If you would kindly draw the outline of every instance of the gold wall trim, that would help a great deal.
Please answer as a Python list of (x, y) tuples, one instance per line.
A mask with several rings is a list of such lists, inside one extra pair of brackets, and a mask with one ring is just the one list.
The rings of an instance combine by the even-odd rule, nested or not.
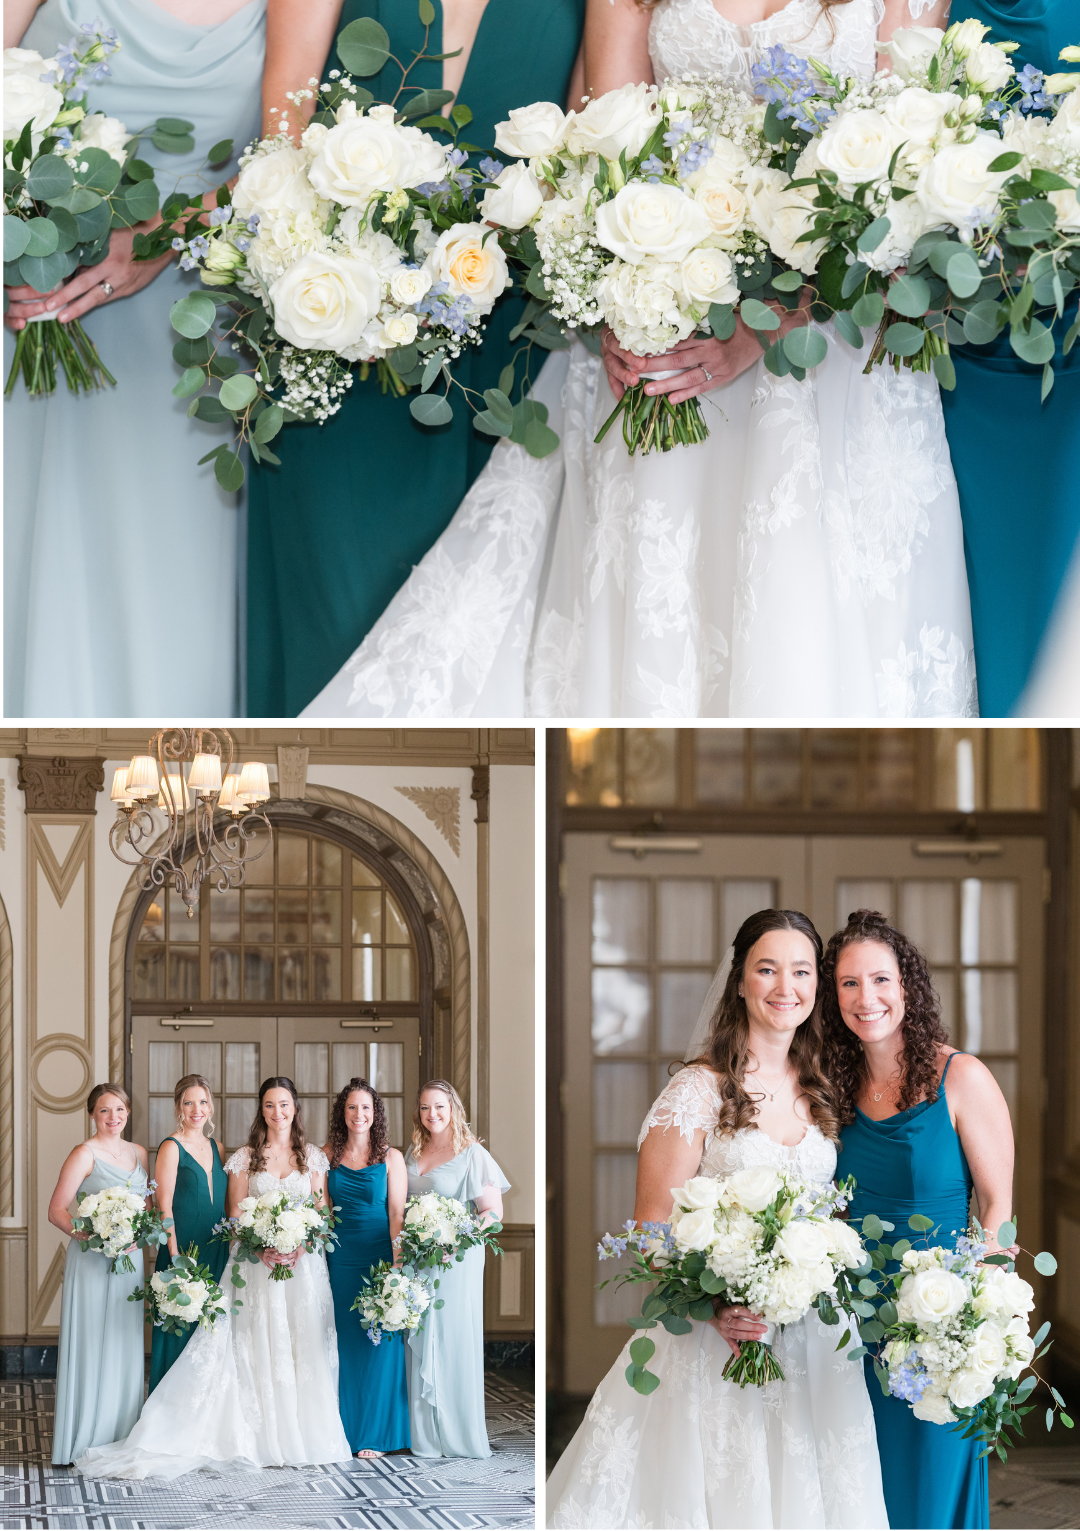
[[(46, 1326), (47, 1315), (62, 1284), (68, 1244), (70, 1240), (66, 1240), (56, 1251), (40, 1287), (33, 1294), (28, 1322), (28, 1333), (51, 1335), (58, 1332), (58, 1327)], [(31, 1288), (33, 1283), (31, 1270)]]
[(34, 845), (39, 864), (55, 896), (58, 906), (62, 908), (82, 866), (91, 831), (91, 824), (84, 820), (80, 825), (62, 865), (57, 859), (47, 837), (42, 831), (54, 822), (70, 824), (71, 820), (39, 820), (35, 820)]
[(14, 1095), (13, 949), (9, 922), (5, 906), (0, 898), (0, 1216), (13, 1217), (15, 1213), (14, 1159), (15, 1155)]

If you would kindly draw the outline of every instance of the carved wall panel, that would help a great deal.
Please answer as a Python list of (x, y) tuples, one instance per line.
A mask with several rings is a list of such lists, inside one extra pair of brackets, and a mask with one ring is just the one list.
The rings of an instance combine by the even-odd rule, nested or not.
[(18, 785), (25, 794), (27, 812), (95, 814), (96, 809), (96, 795), (104, 785), (103, 765), (96, 759), (58, 756), (43, 758), (27, 756), (19, 762)]

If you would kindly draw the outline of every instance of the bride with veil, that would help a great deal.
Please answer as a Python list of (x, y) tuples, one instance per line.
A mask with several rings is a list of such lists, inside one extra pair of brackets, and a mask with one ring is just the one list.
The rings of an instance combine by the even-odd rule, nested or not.
[[(661, 1384), (647, 1397), (632, 1390), (625, 1377), (630, 1342), (598, 1387), (583, 1422), (547, 1482), (548, 1525), (558, 1528), (613, 1528), (654, 1525), (720, 1528), (887, 1528), (874, 1419), (862, 1368), (835, 1351), (836, 1337), (813, 1312), (773, 1335), (744, 1308), (728, 1307), (684, 1336), (653, 1329), (656, 1351), (649, 1364)], [(640, 1131), (635, 1222), (666, 1221), (672, 1209), (672, 1188), (695, 1176), (719, 1177), (766, 1165), (824, 1183), (835, 1175), (838, 1122), (820, 1070), (820, 1019), (816, 1001), (822, 943), (812, 923), (799, 912), (764, 910), (746, 919), (709, 991), (683, 1067), (654, 1103)], [(768, 1338), (787, 1380), (744, 1388), (722, 1378), (723, 1368), (742, 1340)]]
[[(304, 716), (878, 717), (967, 716), (977, 713), (971, 622), (958, 497), (935, 378), (878, 366), (865, 376), (866, 357), (825, 324), (828, 355), (801, 383), (767, 373), (757, 341), (740, 321), (730, 341), (693, 336), (662, 359), (681, 374), (657, 385), (676, 400), (700, 394), (710, 437), (700, 444), (631, 458), (616, 429), (595, 444), (635, 361), (605, 338), (603, 361), (579, 343), (548, 358), (532, 389), (562, 441), (551, 456), (537, 461), (508, 439), (500, 442), (452, 521), (347, 663), (304, 710)], [(946, 0), (658, 0), (588, 0), (585, 79), (593, 98), (625, 84), (704, 72), (753, 95), (752, 67), (777, 45), (846, 74), (873, 75), (878, 44), (900, 27), (943, 23)]]

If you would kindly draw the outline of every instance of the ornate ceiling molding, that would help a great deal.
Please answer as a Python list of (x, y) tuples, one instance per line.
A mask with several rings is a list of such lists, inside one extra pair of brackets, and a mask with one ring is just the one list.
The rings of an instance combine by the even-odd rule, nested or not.
[(410, 800), (435, 826), (438, 831), (447, 841), (456, 856), (460, 856), (460, 789), (456, 787), (399, 787), (394, 789)]
[(26, 796), (26, 812), (81, 813), (91, 815), (96, 813), (96, 796), (104, 787), (104, 768), (99, 760), (61, 756), (45, 757), (26, 756), (20, 760), (18, 770), (18, 786)]

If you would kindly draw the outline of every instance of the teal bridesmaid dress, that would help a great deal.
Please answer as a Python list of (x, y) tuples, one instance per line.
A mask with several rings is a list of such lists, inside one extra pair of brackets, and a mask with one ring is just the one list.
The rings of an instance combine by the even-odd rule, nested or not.
[[(178, 1248), (183, 1253), (193, 1244), (197, 1247), (199, 1263), (206, 1264), (219, 1284), (228, 1259), (228, 1244), (210, 1241), (214, 1227), (225, 1215), (227, 1179), (216, 1145), (212, 1143), (212, 1189), (204, 1168), (178, 1141), (179, 1157), (172, 1208)], [(181, 1334), (167, 1333), (158, 1326), (152, 1331), (149, 1391), (153, 1390), (181, 1353), (195, 1331), (194, 1325)], [(158, 1249), (155, 1271), (163, 1271), (171, 1265), (172, 1257), (166, 1244)]]
[[(1076, 488), (1076, 465), (1080, 457), (1080, 345), (1063, 358), (1062, 340), (1078, 309), (1075, 294), (1056, 330), (1055, 384), (1045, 403), (1040, 403), (1042, 368), (1020, 361), (1003, 335), (988, 346), (965, 345), (952, 350), (958, 380), (954, 391), (942, 391), (945, 426), (959, 491), (969, 577), (980, 710), (983, 717), (1005, 717), (1017, 711), (1080, 535), (1080, 496)], [(1059, 50), (1080, 40), (1080, 11), (1075, 0), (954, 0), (949, 20), (975, 19), (991, 27), (989, 41), (1014, 40), (1021, 45), (1011, 59), (1019, 72), (1028, 62), (1048, 73), (1068, 67), (1058, 62)]]
[[(437, 1296), (445, 1302), (441, 1309), (428, 1309), (421, 1331), (407, 1338), (409, 1403), (413, 1454), (422, 1457), (486, 1458), (491, 1455), (485, 1424), (483, 1355), (483, 1290), (485, 1250), (474, 1246), (441, 1277)], [(432, 1192), (469, 1204), (492, 1184), (505, 1193), (510, 1187), (494, 1158), (475, 1141), (451, 1160), (419, 1176), (411, 1149), (406, 1156), (409, 1196)]]
[[(947, 1062), (935, 1102), (926, 1101), (877, 1122), (858, 1109), (855, 1123), (844, 1127), (836, 1173), (838, 1179), (854, 1174), (858, 1185), (849, 1216), (859, 1219), (872, 1211), (906, 1233), (908, 1217), (917, 1212), (933, 1218), (943, 1245), (968, 1228), (972, 1178), (960, 1140), (952, 1124), (943, 1084), (954, 1053)], [(988, 1473), (986, 1459), (978, 1460), (979, 1442), (963, 1440), (959, 1430), (917, 1419), (904, 1399), (884, 1396), (868, 1357), (864, 1363), (874, 1413), (883, 1487), (891, 1528), (986, 1528), (989, 1524)]]
[[(274, 442), (281, 468), (252, 464), (249, 481), (247, 621), (247, 715), (295, 717), (335, 675), (448, 523), (490, 454), (495, 439), (473, 430), (471, 413), (458, 395), (451, 424), (426, 428), (411, 419), (408, 401), (383, 394), (373, 375), (363, 384), (357, 375), (338, 413), (323, 425), (289, 425)], [(461, 138), (490, 151), (496, 122), (507, 119), (510, 108), (545, 99), (564, 104), (583, 26), (585, 0), (488, 0), (458, 97), (475, 115)], [(508, 336), (522, 314), (522, 301), (512, 292), (500, 299), (486, 324), (482, 347), (468, 352), (453, 367), (459, 382), (475, 391), (494, 387), (515, 349)], [(424, 45), (416, 0), (345, 0), (338, 30), (359, 17), (373, 17), (385, 25), (398, 58)], [(400, 71), (392, 63), (366, 85), (381, 99), (390, 99), (400, 81)], [(409, 83), (440, 89), (442, 63), (427, 63), (411, 71)], [(434, 0), (436, 13), (428, 49), (441, 53), (441, 0)], [(326, 68), (339, 66), (335, 50)], [(534, 377), (545, 358), (535, 358)]]
[(387, 1333), (376, 1347), (361, 1326), (360, 1314), (351, 1307), (373, 1265), (393, 1257), (387, 1206), (387, 1168), (385, 1162), (354, 1170), (342, 1165), (329, 1169), (328, 1188), (335, 1210), (342, 1219), (337, 1231), (338, 1246), (327, 1254), (327, 1266), (333, 1295), (339, 1363), (339, 1411), (352, 1453), (365, 1449), (387, 1452), (410, 1447), (410, 1438), (404, 1336)]
[[(238, 613), (243, 511), (238, 496), (219, 489), (211, 465), (198, 460), (230, 436), (227, 427), (187, 418), (188, 401), (171, 396), (181, 371), (174, 358), (170, 306), (200, 285), (170, 264), (140, 291), (94, 309), (81, 321), (117, 383), (87, 395), (74, 395), (62, 382), (50, 397), (29, 397), (21, 381), (4, 405), (4, 713), (10, 717), (237, 715), (239, 694)], [(266, 0), (252, 0), (219, 24), (190, 24), (150, 0), (44, 0), (22, 41), (48, 57), (96, 18), (117, 30), (122, 46), (109, 62), (111, 77), (89, 88), (90, 109), (120, 118), (135, 133), (162, 115), (192, 121), (196, 148), (183, 156), (163, 153), (143, 136), (139, 156), (155, 167), (160, 193), (205, 191), (236, 172), (237, 160), (211, 171), (200, 167), (210, 147), (233, 137), (237, 156), (260, 127)], [(164, 621), (181, 610), (193, 614), (166, 660), (159, 640)], [(4, 330), (5, 377), (14, 348), (12, 332)]]
[[(132, 1256), (135, 1271), (110, 1274), (110, 1259), (98, 1250), (87, 1250), (73, 1237), (67, 1250), (63, 1278), (52, 1458), (53, 1465), (69, 1465), (91, 1447), (106, 1445), (126, 1437), (137, 1423), (143, 1402), (144, 1356), (142, 1305), (127, 1299), (144, 1282), (143, 1253), (137, 1250)], [(127, 1172), (94, 1154), (94, 1167), (78, 1189), (88, 1194), (123, 1185), (140, 1195), (147, 1194), (147, 1176), (140, 1163)], [(95, 1152), (92, 1138), (87, 1145)]]

